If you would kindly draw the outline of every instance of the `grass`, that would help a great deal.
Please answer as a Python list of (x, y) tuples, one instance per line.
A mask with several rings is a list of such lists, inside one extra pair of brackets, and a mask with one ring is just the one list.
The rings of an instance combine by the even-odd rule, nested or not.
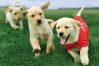
[[(54, 34), (55, 36), (54, 41), (56, 49), (54, 53), (50, 55), (45, 54), (46, 45), (44, 41), (42, 41), (41, 45), (42, 49), (41, 56), (39, 58), (35, 59), (34, 56), (34, 52), (33, 54), (32, 49), (29, 39), (29, 34), (28, 25), (26, 17), (25, 16), (23, 20), (24, 24), (24, 30), (20, 31), (21, 30), (14, 30), (8, 25), (10, 24), (5, 24), (5, 15), (3, 11), (4, 10), (0, 10), (0, 18), (1, 16), (0, 21), (0, 66), (82, 66), (82, 64), (80, 63), (75, 63), (72, 58), (67, 52), (66, 48), (65, 47), (60, 45), (59, 41), (60, 41), (57, 37), (57, 35), (55, 29), (54, 30)], [(98, 53), (99, 47), (99, 43), (98, 45), (99, 41), (99, 13), (98, 15), (99, 9), (94, 9), (86, 10), (86, 8), (82, 14), (82, 16), (85, 20), (90, 29), (90, 37), (89, 54), (90, 64), (87, 66), (99, 66), (99, 51)], [(72, 10), (53, 10), (45, 11), (47, 12), (45, 14), (46, 18), (51, 18), (55, 20), (59, 19), (57, 18), (66, 17), (73, 17), (76, 13), (79, 10), (74, 10), (70, 9)]]

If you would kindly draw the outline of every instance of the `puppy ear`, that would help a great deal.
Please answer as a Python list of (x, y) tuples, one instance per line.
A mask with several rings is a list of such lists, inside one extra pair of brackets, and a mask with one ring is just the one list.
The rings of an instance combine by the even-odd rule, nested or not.
[(52, 29), (53, 29), (57, 23), (55, 22), (54, 22), (50, 23), (51, 30)]
[(14, 11), (10, 8), (8, 8), (4, 11), (7, 12), (11, 12)]
[(9, 10), (9, 12), (12, 12), (14, 10)]
[(29, 11), (25, 11), (24, 13), (23, 11), (23, 15), (26, 16), (28, 12)]
[(80, 21), (74, 19), (72, 20), (72, 24), (73, 24), (75, 28), (80, 28), (80, 23), (81, 25)]
[(44, 10), (47, 10), (50, 4), (50, 1), (47, 2), (47, 3), (40, 7)]
[(6, 12), (12, 12), (14, 8), (15, 7), (10, 6), (12, 7), (8, 7), (6, 10)]
[(46, 19), (47, 22), (50, 23), (54, 22), (54, 20), (50, 19)]

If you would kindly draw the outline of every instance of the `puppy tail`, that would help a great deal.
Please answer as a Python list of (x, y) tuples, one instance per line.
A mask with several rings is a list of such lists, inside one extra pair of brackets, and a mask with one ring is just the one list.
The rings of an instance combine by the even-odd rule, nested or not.
[(55, 21), (51, 19), (44, 19), (49, 23), (51, 23)]
[(81, 14), (85, 7), (83, 6), (78, 12), (76, 16), (81, 16)]

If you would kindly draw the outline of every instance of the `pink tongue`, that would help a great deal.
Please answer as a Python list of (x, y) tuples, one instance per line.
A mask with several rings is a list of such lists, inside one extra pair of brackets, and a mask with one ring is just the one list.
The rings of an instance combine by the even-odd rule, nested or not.
[(66, 38), (61, 38), (61, 42), (60, 40), (61, 45), (65, 45), (64, 44), (66, 40)]

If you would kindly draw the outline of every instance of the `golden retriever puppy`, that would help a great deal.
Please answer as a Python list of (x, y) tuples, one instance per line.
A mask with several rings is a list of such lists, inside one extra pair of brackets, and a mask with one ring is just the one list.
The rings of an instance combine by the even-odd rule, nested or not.
[(10, 23), (10, 26), (14, 29), (21, 29), (19, 30), (23, 29), (22, 16), (22, 7), (11, 6), (7, 8), (6, 13), (6, 23)]
[[(84, 20), (83, 19), (82, 17), (81, 19), (81, 13), (84, 8), (83, 6), (80, 11), (79, 11), (75, 17), (76, 18), (69, 18), (67, 17), (61, 18), (55, 22), (54, 22), (49, 25), (53, 28), (56, 24), (56, 28), (57, 32), (59, 38), (60, 36), (61, 41), (59, 42), (66, 47), (70, 55), (74, 58), (75, 62), (82, 61), (80, 62), (84, 65), (88, 65), (89, 64), (88, 51), (89, 37), (89, 33), (88, 28)], [(77, 53), (77, 50), (81, 51), (80, 52), (80, 54)]]
[(33, 7), (27, 10), (27, 12), (25, 13), (27, 17), (28, 21), (29, 28), (30, 34), (30, 40), (33, 50), (34, 54), (35, 52), (35, 57), (38, 57), (40, 54), (41, 49), (40, 44), (40, 40), (38, 39), (42, 39), (47, 40), (47, 44), (46, 53), (50, 53), (55, 49), (53, 43), (53, 33), (51, 29), (49, 23), (48, 25), (48, 20), (49, 22), (53, 20), (48, 19), (45, 19), (44, 12), (48, 7), (50, 3), (49, 1), (48, 3), (47, 3), (44, 5), (40, 7)]

